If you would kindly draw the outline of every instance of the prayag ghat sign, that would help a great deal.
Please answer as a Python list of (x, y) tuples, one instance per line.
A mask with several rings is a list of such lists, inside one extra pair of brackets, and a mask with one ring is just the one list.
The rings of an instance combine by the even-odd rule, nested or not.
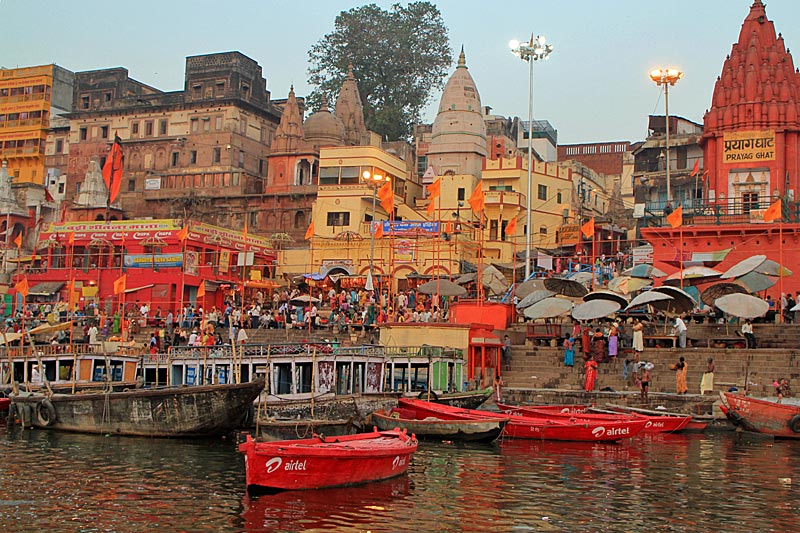
[(724, 133), (723, 163), (733, 163), (741, 161), (763, 161), (775, 159), (775, 130), (752, 130), (750, 131)]

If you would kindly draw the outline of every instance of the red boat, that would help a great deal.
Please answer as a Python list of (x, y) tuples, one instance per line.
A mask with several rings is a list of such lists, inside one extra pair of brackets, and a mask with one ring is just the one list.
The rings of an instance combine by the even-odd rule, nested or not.
[(259, 488), (269, 490), (316, 489), (330, 487), (353, 485), (395, 477), (407, 471), (412, 455), (418, 448), (417, 439), (400, 430), (382, 431), (375, 430), (370, 433), (333, 437), (315, 436), (309, 439), (285, 441), (257, 442), (250, 436), (239, 447), (239, 451), (245, 454), (246, 482), (248, 490)]
[(388, 412), (381, 410), (372, 413), (371, 420), (380, 429), (387, 430), (395, 428), (404, 429), (413, 433), (420, 439), (444, 440), (470, 442), (491, 442), (499, 437), (508, 420), (508, 416), (499, 414), (494, 418), (462, 420), (454, 419), (443, 419), (426, 416), (418, 416), (416, 410), (400, 408), (394, 408)]
[[(616, 441), (635, 436), (643, 430), (646, 420), (642, 418), (629, 418), (622, 420), (606, 419), (602, 420), (547, 418), (512, 415), (509, 412), (510, 418), (500, 437), (515, 438), (557, 440), (566, 441)], [(399, 403), (402, 408), (416, 409), (418, 416), (430, 416), (443, 419), (448, 416), (458, 419), (496, 418), (498, 414), (485, 411), (454, 408), (417, 400), (400, 399)]]
[(800, 438), (800, 405), (783, 403), (737, 395), (726, 392), (721, 392), (722, 404), (722, 410), (733, 424), (746, 430), (786, 438)]
[(600, 410), (593, 408), (590, 412), (604, 412), (628, 414), (632, 414), (645, 417), (650, 422), (645, 426), (644, 433), (670, 433), (684, 431), (697, 431), (701, 432), (705, 430), (708, 423), (694, 420), (692, 415), (656, 410), (647, 409), (611, 404), (607, 404), (605, 410)]
[(0, 397), (0, 411), (4, 411), (8, 409), (10, 405), (11, 401), (9, 398), (5, 397)]

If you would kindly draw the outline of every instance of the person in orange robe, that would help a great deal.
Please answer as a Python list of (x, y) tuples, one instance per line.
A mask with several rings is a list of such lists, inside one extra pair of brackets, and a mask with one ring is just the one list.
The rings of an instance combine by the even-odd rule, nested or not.
[(585, 379), (584, 390), (588, 392), (593, 391), (594, 389), (597, 376), (597, 369), (598, 365), (596, 361), (589, 359), (585, 364)]

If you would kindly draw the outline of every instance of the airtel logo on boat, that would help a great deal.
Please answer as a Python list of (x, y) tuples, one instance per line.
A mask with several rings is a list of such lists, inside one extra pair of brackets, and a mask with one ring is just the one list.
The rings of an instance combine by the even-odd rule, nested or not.
[(592, 435), (597, 438), (604, 436), (621, 436), (629, 434), (629, 428), (611, 428), (607, 430), (604, 426), (599, 426), (592, 430)]
[(272, 473), (278, 469), (282, 464), (282, 459), (279, 457), (275, 457), (266, 462), (265, 467), (267, 473)]
[(404, 457), (396, 456), (393, 461), (392, 464), (392, 470), (394, 470), (400, 467), (405, 466), (406, 462), (406, 458)]
[[(283, 469), (286, 471), (303, 471), (307, 470), (306, 466), (306, 461), (290, 460), (285, 465)], [(283, 462), (282, 458), (278, 457), (274, 457), (265, 463), (266, 474), (272, 473), (279, 469), (282, 466)]]

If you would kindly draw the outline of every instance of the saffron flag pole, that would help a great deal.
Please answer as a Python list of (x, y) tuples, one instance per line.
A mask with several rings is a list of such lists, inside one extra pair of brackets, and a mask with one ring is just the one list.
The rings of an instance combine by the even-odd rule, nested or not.
[(680, 279), (679, 281), (681, 290), (683, 288), (683, 271), (684, 255), (682, 231), (683, 221), (683, 217), (682, 204), (665, 218), (672, 228), (679, 228), (679, 253)]
[(114, 140), (102, 170), (103, 178), (108, 190), (108, 194), (105, 220), (108, 221), (109, 217), (110, 206), (116, 199), (119, 194), (121, 188), (123, 161), (124, 161), (120, 137), (115, 132)]
[(585, 238), (591, 238), (592, 240), (590, 270), (592, 277), (592, 291), (595, 287), (595, 257), (596, 253), (595, 248), (595, 219), (593, 216), (590, 220), (581, 226), (581, 232)]
[(483, 219), (485, 203), (485, 194), (482, 188), (482, 181), (479, 181), (476, 187), (469, 198), (469, 203), (472, 211), (478, 215), (479, 221), (480, 241), (478, 259), (477, 286), (477, 292), (479, 300), (479, 305), (482, 305), (483, 301), (482, 266), (483, 258), (484, 226)]
[[(779, 198), (771, 204), (764, 214), (764, 222), (771, 222), (775, 220), (779, 220), (779, 279), (780, 291), (782, 295), (784, 294), (783, 279), (783, 252), (782, 229), (782, 199)], [(781, 309), (781, 321), (784, 321), (784, 313)]]

